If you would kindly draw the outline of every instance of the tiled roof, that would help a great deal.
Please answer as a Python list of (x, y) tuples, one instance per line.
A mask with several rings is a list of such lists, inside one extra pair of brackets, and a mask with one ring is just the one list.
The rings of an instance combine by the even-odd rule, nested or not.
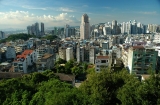
[(75, 80), (75, 76), (74, 75), (70, 75), (61, 73), (56, 73), (54, 74), (60, 78), (60, 80), (65, 81), (74, 81)]
[[(25, 50), (21, 55), (17, 55), (17, 57), (15, 58), (20, 59), (24, 59), (28, 56), (27, 55), (32, 53), (34, 51), (32, 50)], [(15, 61), (17, 61), (16, 59)]]
[(22, 73), (17, 73), (5, 72), (1, 72), (0, 74), (0, 78), (13, 78), (22, 77), (23, 75), (27, 75)]
[(109, 56), (97, 56), (97, 59), (109, 59)]
[(132, 46), (133, 49), (145, 49), (144, 46)]
[(51, 54), (45, 53), (43, 57), (41, 58), (43, 59), (47, 59), (53, 55), (54, 54)]

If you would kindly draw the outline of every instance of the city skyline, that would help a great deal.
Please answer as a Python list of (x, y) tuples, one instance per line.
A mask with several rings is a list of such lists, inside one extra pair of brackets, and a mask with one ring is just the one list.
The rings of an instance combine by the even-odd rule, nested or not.
[(41, 2), (37, 0), (32, 1), (30, 0), (25, 0), (21, 1), (15, 0), (10, 1), (8, 0), (0, 0), (0, 29), (11, 28), (26, 29), (26, 27), (30, 24), (37, 22), (43, 22), (45, 25), (45, 27), (60, 26), (65, 26), (63, 25), (68, 24), (71, 26), (80, 26), (81, 21), (81, 17), (84, 13), (88, 14), (89, 18), (90, 24), (102, 23), (107, 22), (112, 22), (112, 20), (117, 20), (118, 23), (126, 22), (130, 20), (137, 20), (137, 22), (140, 22), (144, 24), (160, 24), (159, 18), (160, 16), (160, 11), (158, 11), (160, 8), (160, 0), (143, 0), (139, 1), (139, 0), (130, 1), (126, 0), (122, 0), (121, 2), (118, 0), (101, 0), (101, 3), (97, 0), (92, 0), (94, 1), (88, 0), (89, 1), (84, 0), (80, 0), (76, 1), (72, 0), (57, 0), (59, 1), (51, 0), (47, 0), (43, 2)]

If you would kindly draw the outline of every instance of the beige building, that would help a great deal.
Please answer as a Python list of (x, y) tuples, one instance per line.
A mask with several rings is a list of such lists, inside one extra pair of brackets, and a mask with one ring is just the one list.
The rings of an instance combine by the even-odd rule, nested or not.
[(83, 14), (81, 19), (80, 32), (80, 39), (89, 39), (90, 33), (90, 29), (89, 18), (87, 14)]
[(66, 48), (62, 47), (60, 47), (58, 52), (59, 54), (59, 58), (66, 60)]

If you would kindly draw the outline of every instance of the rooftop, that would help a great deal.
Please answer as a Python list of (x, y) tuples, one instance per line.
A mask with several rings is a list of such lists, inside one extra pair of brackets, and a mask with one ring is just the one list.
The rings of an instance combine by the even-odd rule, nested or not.
[(43, 57), (42, 55), (42, 59), (47, 59), (53, 55), (54, 54), (50, 54), (46, 53), (46, 55), (45, 53)]
[(60, 80), (65, 81), (71, 81), (75, 80), (75, 76), (73, 75), (66, 74), (60, 73), (56, 73), (54, 74), (60, 78)]
[(97, 59), (109, 59), (109, 56), (97, 56)]
[(18, 59), (24, 59), (28, 56), (27, 55), (32, 53), (34, 51), (32, 50), (25, 50), (21, 55), (17, 55), (16, 60), (14, 61), (18, 61)]
[(144, 46), (132, 46), (133, 49), (145, 49)]

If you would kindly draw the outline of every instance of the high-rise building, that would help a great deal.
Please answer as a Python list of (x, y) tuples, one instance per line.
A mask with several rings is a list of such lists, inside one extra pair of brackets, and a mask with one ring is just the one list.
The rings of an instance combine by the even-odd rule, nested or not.
[(114, 20), (112, 22), (112, 34), (114, 35), (118, 33), (116, 32), (117, 30), (117, 22), (118, 21)]
[(137, 34), (137, 23), (135, 19), (132, 24), (131, 33), (133, 34)]
[(5, 33), (2, 31), (0, 31), (0, 39), (4, 39), (5, 37)]
[(127, 34), (131, 34), (131, 25), (132, 27), (131, 19), (130, 21), (126, 23), (126, 29), (125, 29)]
[(41, 23), (41, 35), (44, 35), (45, 34), (44, 29), (44, 23)]
[(80, 38), (83, 39), (89, 39), (90, 33), (90, 29), (89, 18), (87, 14), (83, 14), (81, 19), (80, 32)]
[(35, 25), (35, 30), (36, 36), (39, 36), (39, 23), (36, 22)]
[(84, 62), (84, 47), (80, 47), (80, 44), (78, 43), (76, 51), (76, 56), (77, 62)]
[[(32, 25), (27, 27), (28, 33), (28, 34), (33, 35), (40, 36), (39, 25), (39, 23), (35, 22), (37, 23), (33, 24)], [(45, 32), (44, 31), (44, 23), (41, 23), (41, 31)]]
[(67, 23), (64, 28), (65, 39), (66, 37), (70, 37), (69, 34), (68, 30), (69, 32), (69, 25)]
[(68, 47), (66, 50), (66, 61), (73, 60), (74, 59), (73, 52), (73, 48), (72, 47)]

